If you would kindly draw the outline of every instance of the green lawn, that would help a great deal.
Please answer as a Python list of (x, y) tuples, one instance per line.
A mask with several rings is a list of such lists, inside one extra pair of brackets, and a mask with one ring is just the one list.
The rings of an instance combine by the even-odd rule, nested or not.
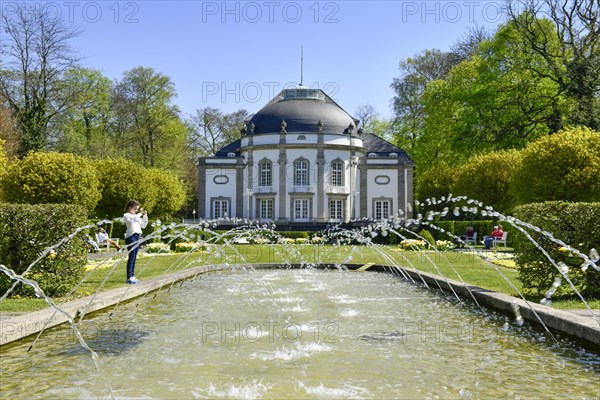
[[(433, 252), (397, 251), (395, 247), (378, 246), (374, 247), (355, 246), (307, 245), (211, 245), (206, 252), (163, 255), (145, 255), (138, 258), (135, 275), (141, 280), (145, 280), (197, 266), (215, 264), (245, 264), (268, 263), (283, 264), (314, 263), (362, 264), (370, 263), (391, 265), (395, 264), (403, 267), (414, 268), (430, 273), (511, 295), (516, 295), (516, 290), (507, 281), (511, 281), (517, 289), (522, 290), (515, 269), (489, 264), (476, 254), (450, 251), (439, 253)], [(90, 271), (73, 295), (68, 298), (54, 299), (58, 302), (92, 294), (99, 290), (107, 290), (125, 285), (125, 266), (126, 258), (109, 258), (91, 263), (88, 267)], [(0, 303), (0, 311), (23, 312), (38, 310), (48, 306), (43, 299), (8, 299)], [(584, 308), (580, 301), (559, 301), (554, 300), (554, 308)], [(591, 307), (600, 309), (600, 299), (589, 302)], [(537, 302), (539, 298), (529, 298)]]

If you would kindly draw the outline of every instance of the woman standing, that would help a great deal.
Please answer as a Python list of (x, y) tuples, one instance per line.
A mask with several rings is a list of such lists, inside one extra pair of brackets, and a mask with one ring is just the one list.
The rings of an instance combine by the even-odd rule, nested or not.
[(148, 221), (147, 212), (142, 208), (140, 208), (140, 203), (135, 200), (131, 200), (127, 203), (126, 212), (123, 217), (127, 230), (125, 236), (125, 241), (128, 251), (127, 274), (127, 278), (126, 283), (135, 284), (140, 281), (134, 276), (135, 265), (141, 237), (142, 231), (147, 225)]

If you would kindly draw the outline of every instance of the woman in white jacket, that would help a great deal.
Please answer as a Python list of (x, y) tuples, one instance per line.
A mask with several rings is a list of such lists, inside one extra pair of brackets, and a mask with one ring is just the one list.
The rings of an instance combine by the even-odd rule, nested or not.
[(128, 251), (127, 274), (127, 278), (126, 283), (133, 284), (140, 282), (134, 275), (135, 265), (141, 237), (142, 231), (147, 225), (148, 221), (147, 212), (142, 208), (140, 208), (140, 203), (135, 200), (131, 200), (127, 203), (126, 212), (123, 217), (125, 223), (127, 228), (125, 236), (125, 241)]

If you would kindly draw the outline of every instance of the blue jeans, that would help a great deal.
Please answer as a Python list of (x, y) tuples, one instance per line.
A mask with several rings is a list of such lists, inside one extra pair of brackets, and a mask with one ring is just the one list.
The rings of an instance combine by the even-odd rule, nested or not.
[(490, 236), (486, 236), (485, 238), (484, 236), (484, 248), (486, 249), (490, 249), (492, 244), (494, 240), (494, 238)]
[(134, 276), (135, 265), (140, 243), (139, 241), (142, 235), (138, 233), (134, 233), (134, 234), (124, 239), (127, 247), (128, 252), (127, 271), (127, 279), (128, 279)]

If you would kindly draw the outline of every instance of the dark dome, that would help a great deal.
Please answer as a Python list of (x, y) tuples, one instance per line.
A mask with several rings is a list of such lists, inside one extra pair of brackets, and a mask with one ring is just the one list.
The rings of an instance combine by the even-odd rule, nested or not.
[(323, 133), (346, 133), (349, 125), (356, 127), (357, 122), (322, 91), (318, 89), (300, 88), (296, 89), (287, 89), (283, 91), (251, 118), (249, 124), (254, 124), (254, 134), (271, 133), (279, 133), (282, 128), (282, 121), (285, 121), (285, 128), (287, 132), (305, 132), (314, 133), (318, 132), (318, 125), (321, 120)]

